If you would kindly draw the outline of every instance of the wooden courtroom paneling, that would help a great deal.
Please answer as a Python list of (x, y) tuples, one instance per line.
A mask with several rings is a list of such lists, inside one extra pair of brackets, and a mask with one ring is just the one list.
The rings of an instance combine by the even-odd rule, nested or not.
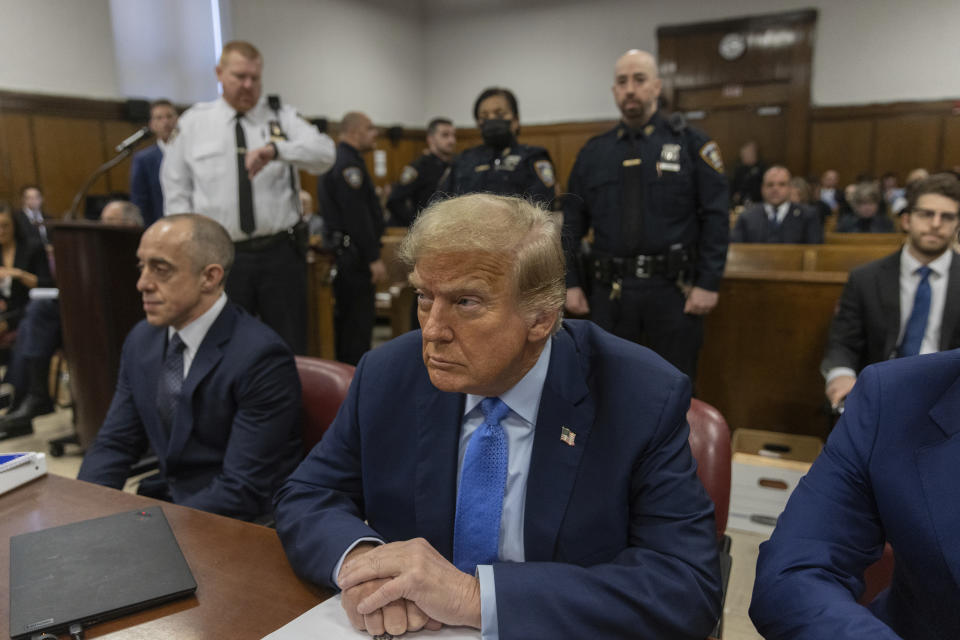
[[(96, 120), (47, 116), (33, 116), (38, 170), (38, 180), (46, 192), (46, 207), (50, 213), (59, 216), (68, 209), (77, 190), (99, 165), (105, 161), (102, 140), (103, 136), (102, 123)], [(104, 176), (91, 187), (90, 193), (107, 193), (109, 189)]]
[(811, 249), (810, 245), (794, 244), (730, 243), (728, 251), (725, 272), (754, 271), (799, 271), (804, 269), (804, 253)]
[(32, 129), (29, 116), (21, 114), (0, 113), (0, 199), (5, 199), (15, 207), (19, 207), (19, 190), (23, 185), (37, 183), (36, 166), (34, 159)]
[(853, 181), (858, 174), (869, 170), (873, 165), (874, 131), (874, 121), (868, 118), (852, 118), (848, 120), (830, 121), (814, 121), (811, 126), (810, 141), (810, 174), (819, 176), (828, 169), (833, 169), (838, 172), (840, 184), (844, 185)]
[(953, 113), (952, 115), (945, 118), (942, 146), (942, 157), (938, 166), (942, 168), (947, 168), (960, 167), (960, 113)]
[(903, 233), (850, 233), (828, 232), (825, 235), (825, 244), (840, 244), (883, 245), (894, 247), (898, 247), (903, 244), (905, 236)]
[(806, 265), (807, 270), (834, 272), (846, 272), (865, 263), (882, 258), (898, 250), (898, 246), (891, 246), (884, 244), (877, 245), (819, 245), (812, 264)]
[(826, 437), (832, 421), (825, 412), (824, 383), (819, 368), (832, 315), (846, 278), (846, 273), (802, 272), (755, 272), (751, 273), (727, 273), (721, 285), (718, 307), (706, 318), (704, 346), (700, 358), (697, 380), (697, 396), (718, 408), (732, 429), (753, 428)]
[(939, 145), (941, 140), (941, 116), (932, 115), (910, 115), (877, 119), (874, 160), (872, 167), (874, 175), (879, 176), (889, 171), (898, 172), (902, 181), (906, 176), (906, 172), (913, 168), (922, 167), (931, 170), (938, 168), (940, 161)]

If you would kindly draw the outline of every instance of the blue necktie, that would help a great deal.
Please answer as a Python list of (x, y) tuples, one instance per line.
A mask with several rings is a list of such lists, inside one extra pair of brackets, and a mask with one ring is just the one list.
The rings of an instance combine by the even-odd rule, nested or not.
[(926, 328), (929, 315), (931, 300), (931, 288), (929, 282), (929, 276), (932, 270), (927, 266), (922, 266), (916, 271), (921, 277), (917, 287), (912, 310), (906, 326), (899, 353), (901, 357), (919, 354)]
[(481, 403), (481, 410), (484, 415), (484, 422), (472, 435), (466, 449), (462, 466), (455, 521), (453, 555), (454, 565), (462, 571), (473, 574), (478, 564), (489, 564), (496, 560), (498, 555), (499, 532), (508, 462), (508, 443), (501, 421), (510, 409), (498, 398), (485, 398)]
[(178, 334), (174, 333), (169, 341), (159, 377), (157, 395), (157, 408), (161, 421), (169, 434), (171, 429), (175, 412), (183, 381), (183, 352), (185, 345)]

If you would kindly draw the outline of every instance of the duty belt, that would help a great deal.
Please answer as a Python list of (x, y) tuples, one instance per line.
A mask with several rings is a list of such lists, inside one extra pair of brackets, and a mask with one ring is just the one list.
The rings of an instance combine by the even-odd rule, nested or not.
[(234, 242), (235, 250), (241, 252), (260, 252), (270, 249), (288, 239), (290, 235), (290, 230), (286, 230), (267, 236), (262, 236)]
[(666, 253), (653, 255), (639, 255), (628, 257), (595, 256), (592, 261), (593, 275), (595, 280), (611, 286), (611, 299), (619, 299), (622, 286), (624, 278), (634, 278), (645, 279), (655, 276), (661, 276), (671, 280), (679, 277), (685, 273), (689, 275), (693, 262), (692, 252), (681, 245), (673, 245)]

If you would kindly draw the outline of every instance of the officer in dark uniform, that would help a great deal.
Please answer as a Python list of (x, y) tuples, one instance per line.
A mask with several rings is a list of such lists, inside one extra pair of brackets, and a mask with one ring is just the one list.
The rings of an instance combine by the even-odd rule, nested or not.
[[(590, 140), (577, 156), (564, 202), (564, 233), (568, 264), (567, 310), (576, 315), (590, 313), (593, 320), (616, 335), (646, 344), (693, 379), (703, 334), (702, 317), (716, 305), (728, 244), (728, 189), (718, 146), (703, 133), (687, 126), (679, 115), (665, 118), (656, 112), (661, 85), (655, 59), (646, 52), (631, 50), (617, 61), (613, 93), (624, 120), (612, 130)], [(595, 238), (590, 257), (581, 261), (581, 240), (592, 226)], [(589, 304), (583, 287), (590, 287)]]
[(363, 354), (370, 349), (375, 318), (375, 284), (386, 279), (386, 269), (380, 257), (381, 239), (384, 228), (384, 216), (362, 155), (374, 148), (377, 130), (365, 113), (351, 112), (343, 117), (335, 165), (318, 182), (318, 193), (330, 242), (337, 250), (337, 272), (334, 282), (335, 308), (334, 317), (336, 360), (356, 365)]
[(449, 175), (442, 185), (440, 191), (452, 195), (483, 192), (509, 196), (528, 197), (549, 207), (555, 195), (555, 177), (553, 165), (546, 149), (517, 143), (516, 136), (519, 131), (518, 106), (514, 94), (506, 88), (488, 88), (481, 93), (474, 104), (474, 115), (485, 144), (466, 150), (454, 161)]
[(419, 212), (429, 204), (446, 174), (455, 153), (456, 140), (455, 129), (451, 120), (444, 118), (435, 118), (428, 124), (426, 136), (428, 152), (421, 155), (403, 169), (400, 180), (392, 186), (387, 202), (387, 207), (391, 214), (391, 223), (396, 226), (409, 226)]

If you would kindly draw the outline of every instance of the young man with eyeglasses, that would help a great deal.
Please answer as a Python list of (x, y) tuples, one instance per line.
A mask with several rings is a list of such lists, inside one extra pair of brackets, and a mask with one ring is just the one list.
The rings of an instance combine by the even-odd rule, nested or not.
[(820, 368), (826, 380), (826, 395), (832, 406), (838, 407), (854, 386), (858, 372), (869, 364), (897, 357), (929, 353), (960, 347), (960, 262), (951, 247), (957, 236), (960, 213), (960, 182), (954, 174), (936, 174), (919, 182), (908, 193), (908, 205), (901, 217), (901, 225), (907, 236), (905, 245), (900, 251), (851, 271), (831, 327), (825, 356)]

